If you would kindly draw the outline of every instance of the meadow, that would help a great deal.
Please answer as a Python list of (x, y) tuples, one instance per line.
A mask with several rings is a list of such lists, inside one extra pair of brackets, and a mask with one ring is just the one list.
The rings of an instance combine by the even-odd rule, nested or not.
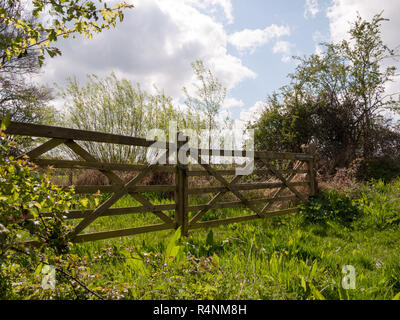
[[(93, 290), (102, 287), (103, 293), (114, 299), (345, 299), (400, 299), (400, 178), (389, 183), (378, 181), (358, 185), (355, 189), (346, 191), (326, 190), (313, 198), (309, 204), (300, 206), (299, 212), (291, 215), (228, 225), (209, 229), (191, 231), (188, 237), (179, 237), (179, 231), (164, 231), (73, 245), (73, 252), (87, 259), (93, 278), (86, 281)], [(93, 232), (153, 223), (158, 220), (153, 214), (138, 214), (98, 218), (88, 231)], [(248, 209), (231, 209), (215, 210), (209, 213), (213, 218), (221, 215), (230, 216), (249, 214)], [(355, 269), (354, 288), (346, 289), (343, 279), (346, 274), (343, 269), (348, 264)], [(120, 207), (137, 205), (130, 197), (124, 197), (113, 206)], [(169, 203), (169, 199), (153, 198), (155, 204)]]

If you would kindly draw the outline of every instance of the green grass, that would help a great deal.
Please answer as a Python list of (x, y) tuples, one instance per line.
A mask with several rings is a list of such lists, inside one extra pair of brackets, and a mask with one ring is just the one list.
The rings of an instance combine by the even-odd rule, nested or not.
[[(166, 258), (167, 247), (175, 231), (164, 231), (108, 240), (85, 243), (74, 246), (74, 250), (91, 261), (91, 271), (98, 276), (88, 280), (92, 289), (99, 285), (109, 288), (111, 297), (130, 299), (347, 299), (393, 299), (400, 291), (400, 179), (389, 184), (375, 182), (362, 186), (347, 197), (338, 193), (332, 196), (323, 195), (312, 201), (311, 206), (303, 208), (298, 214), (276, 218), (241, 223), (204, 230), (191, 231), (188, 237), (180, 239), (177, 244), (173, 243), (181, 256), (171, 260)], [(134, 214), (124, 216), (100, 218), (91, 228), (92, 232), (156, 223), (160, 220), (152, 214)], [(342, 289), (341, 283), (344, 276), (342, 269), (345, 264), (354, 266), (356, 273), (356, 289)], [(345, 205), (357, 207), (357, 213), (350, 210), (352, 219), (337, 219)], [(316, 206), (325, 211), (326, 218), (315, 221), (309, 218), (315, 213)], [(225, 216), (250, 214), (244, 209), (222, 211)], [(115, 206), (139, 205), (127, 197), (120, 200)], [(153, 200), (155, 204), (168, 203), (166, 199)], [(215, 218), (221, 210), (210, 214)]]

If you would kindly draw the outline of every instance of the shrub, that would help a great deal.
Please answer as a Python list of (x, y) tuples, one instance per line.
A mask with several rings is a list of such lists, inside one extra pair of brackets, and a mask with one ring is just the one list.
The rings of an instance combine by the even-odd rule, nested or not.
[[(66, 190), (52, 183), (49, 176), (40, 173), (38, 169), (25, 158), (17, 159), (10, 155), (10, 149), (18, 147), (13, 143), (0, 130), (0, 294), (0, 299), (14, 299), (28, 296), (32, 299), (55, 298), (83, 298), (93, 294), (84, 284), (83, 279), (89, 276), (89, 270), (86, 266), (86, 262), (77, 256), (70, 253), (69, 233), (72, 229), (65, 221), (64, 214), (72, 208), (80, 208), (79, 201), (74, 195), (73, 190)], [(40, 288), (40, 282), (50, 270), (50, 266), (54, 268), (57, 282), (57, 287), (53, 289)], [(36, 247), (24, 245), (23, 241), (30, 238), (35, 241)]]
[(324, 223), (328, 221), (334, 221), (345, 224), (354, 221), (362, 212), (356, 203), (348, 196), (335, 190), (329, 190), (310, 197), (310, 201), (311, 202), (299, 205), (299, 212), (305, 221), (311, 223)]
[(357, 172), (357, 178), (360, 180), (366, 181), (374, 179), (377, 180), (381, 179), (386, 182), (389, 182), (395, 178), (400, 176), (400, 158), (394, 158), (386, 156), (382, 156), (369, 160), (363, 160), (359, 165)]
[(366, 184), (361, 188), (358, 202), (364, 213), (364, 218), (358, 222), (359, 228), (369, 228), (381, 230), (394, 227), (395, 229), (400, 223), (400, 201), (399, 197), (400, 193), (400, 178), (398, 178), (389, 183), (385, 183), (383, 180), (373, 181)]

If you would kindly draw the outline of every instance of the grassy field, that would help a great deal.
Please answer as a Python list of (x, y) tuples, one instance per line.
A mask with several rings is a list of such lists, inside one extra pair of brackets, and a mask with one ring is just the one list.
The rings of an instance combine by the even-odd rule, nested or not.
[[(91, 261), (90, 270), (97, 276), (88, 280), (91, 287), (101, 286), (109, 288), (111, 297), (126, 299), (392, 299), (400, 297), (400, 179), (389, 184), (377, 182), (362, 186), (345, 195), (332, 191), (323, 193), (294, 215), (229, 225), (210, 229), (190, 232), (189, 237), (175, 240), (173, 231), (165, 231), (109, 240), (85, 243), (74, 246), (75, 252)], [(158, 222), (157, 218), (150, 214), (136, 214), (124, 216), (100, 218), (89, 231), (108, 230)], [(346, 290), (342, 286), (342, 280), (345, 275), (342, 270), (346, 264), (355, 267), (355, 288)], [(222, 212), (228, 216), (248, 214), (246, 208)], [(138, 205), (128, 198), (122, 198), (116, 206)], [(157, 200), (158, 203), (168, 203), (168, 200)]]

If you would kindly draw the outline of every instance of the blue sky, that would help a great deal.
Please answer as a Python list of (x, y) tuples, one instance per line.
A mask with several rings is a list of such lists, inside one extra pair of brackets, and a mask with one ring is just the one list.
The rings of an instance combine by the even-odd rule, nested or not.
[[(354, 21), (358, 13), (364, 18), (369, 19), (375, 14), (384, 10), (384, 16), (390, 19), (383, 27), (383, 40), (392, 47), (400, 45), (398, 34), (400, 23), (397, 15), (400, 10), (400, 1), (384, 0), (223, 0), (129, 0), (136, 8), (127, 11), (123, 22), (114, 29), (103, 32), (90, 40), (80, 38), (76, 40), (69, 39), (58, 42), (63, 55), (47, 61), (40, 80), (45, 83), (63, 85), (66, 78), (74, 76), (83, 81), (87, 74), (107, 75), (113, 72), (118, 76), (141, 84), (144, 89), (151, 91), (156, 86), (174, 98), (175, 104), (181, 104), (184, 97), (182, 86), (190, 86), (195, 80), (190, 63), (201, 58), (229, 90), (222, 113), (229, 112), (237, 120), (248, 121), (260, 108), (267, 95), (288, 82), (287, 74), (294, 71), (295, 65), (292, 55), (300, 56), (315, 53), (320, 41), (339, 41), (345, 37), (350, 21)], [(389, 92), (399, 91), (399, 80), (387, 86)], [(55, 101), (56, 107), (63, 108), (63, 101), (59, 99)]]

